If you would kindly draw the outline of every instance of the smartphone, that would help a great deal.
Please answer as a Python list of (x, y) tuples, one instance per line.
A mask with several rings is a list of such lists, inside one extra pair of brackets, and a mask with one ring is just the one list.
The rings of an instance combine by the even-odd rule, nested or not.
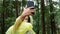
[[(33, 1), (27, 1), (27, 8), (31, 7), (33, 8), (30, 9), (34, 9), (34, 3)], [(33, 7), (32, 7), (32, 6), (33, 6)]]

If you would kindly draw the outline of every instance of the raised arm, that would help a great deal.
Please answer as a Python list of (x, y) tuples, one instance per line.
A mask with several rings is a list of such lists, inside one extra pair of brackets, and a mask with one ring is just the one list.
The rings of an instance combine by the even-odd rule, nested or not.
[(14, 24), (14, 30), (16, 30), (20, 25), (25, 18), (27, 16), (31, 15), (30, 9), (28, 8), (24, 8), (23, 12), (16, 20)]

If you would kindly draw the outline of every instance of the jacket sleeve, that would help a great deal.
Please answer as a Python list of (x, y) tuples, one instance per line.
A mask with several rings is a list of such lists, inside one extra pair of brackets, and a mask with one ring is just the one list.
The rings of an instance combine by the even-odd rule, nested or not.
[(16, 20), (13, 26), (12, 26), (7, 30), (6, 34), (13, 34), (15, 31), (20, 25), (22, 21), (20, 18), (20, 15)]
[(37, 34), (32, 30), (30, 30), (25, 33), (27, 34)]
[(14, 24), (14, 28), (13, 26), (14, 30), (15, 30), (21, 25), (22, 21), (21, 17), (19, 16), (16, 20)]

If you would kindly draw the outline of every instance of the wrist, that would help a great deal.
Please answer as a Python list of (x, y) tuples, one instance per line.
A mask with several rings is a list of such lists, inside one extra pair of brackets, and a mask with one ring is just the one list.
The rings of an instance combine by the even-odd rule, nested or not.
[(22, 14), (20, 17), (23, 21), (26, 16)]

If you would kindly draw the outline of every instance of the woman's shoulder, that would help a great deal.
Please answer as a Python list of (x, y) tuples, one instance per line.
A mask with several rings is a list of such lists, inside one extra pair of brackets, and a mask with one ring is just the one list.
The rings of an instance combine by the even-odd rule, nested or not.
[(6, 34), (8, 34), (12, 32), (13, 30), (13, 26), (14, 25), (10, 26), (6, 32)]

